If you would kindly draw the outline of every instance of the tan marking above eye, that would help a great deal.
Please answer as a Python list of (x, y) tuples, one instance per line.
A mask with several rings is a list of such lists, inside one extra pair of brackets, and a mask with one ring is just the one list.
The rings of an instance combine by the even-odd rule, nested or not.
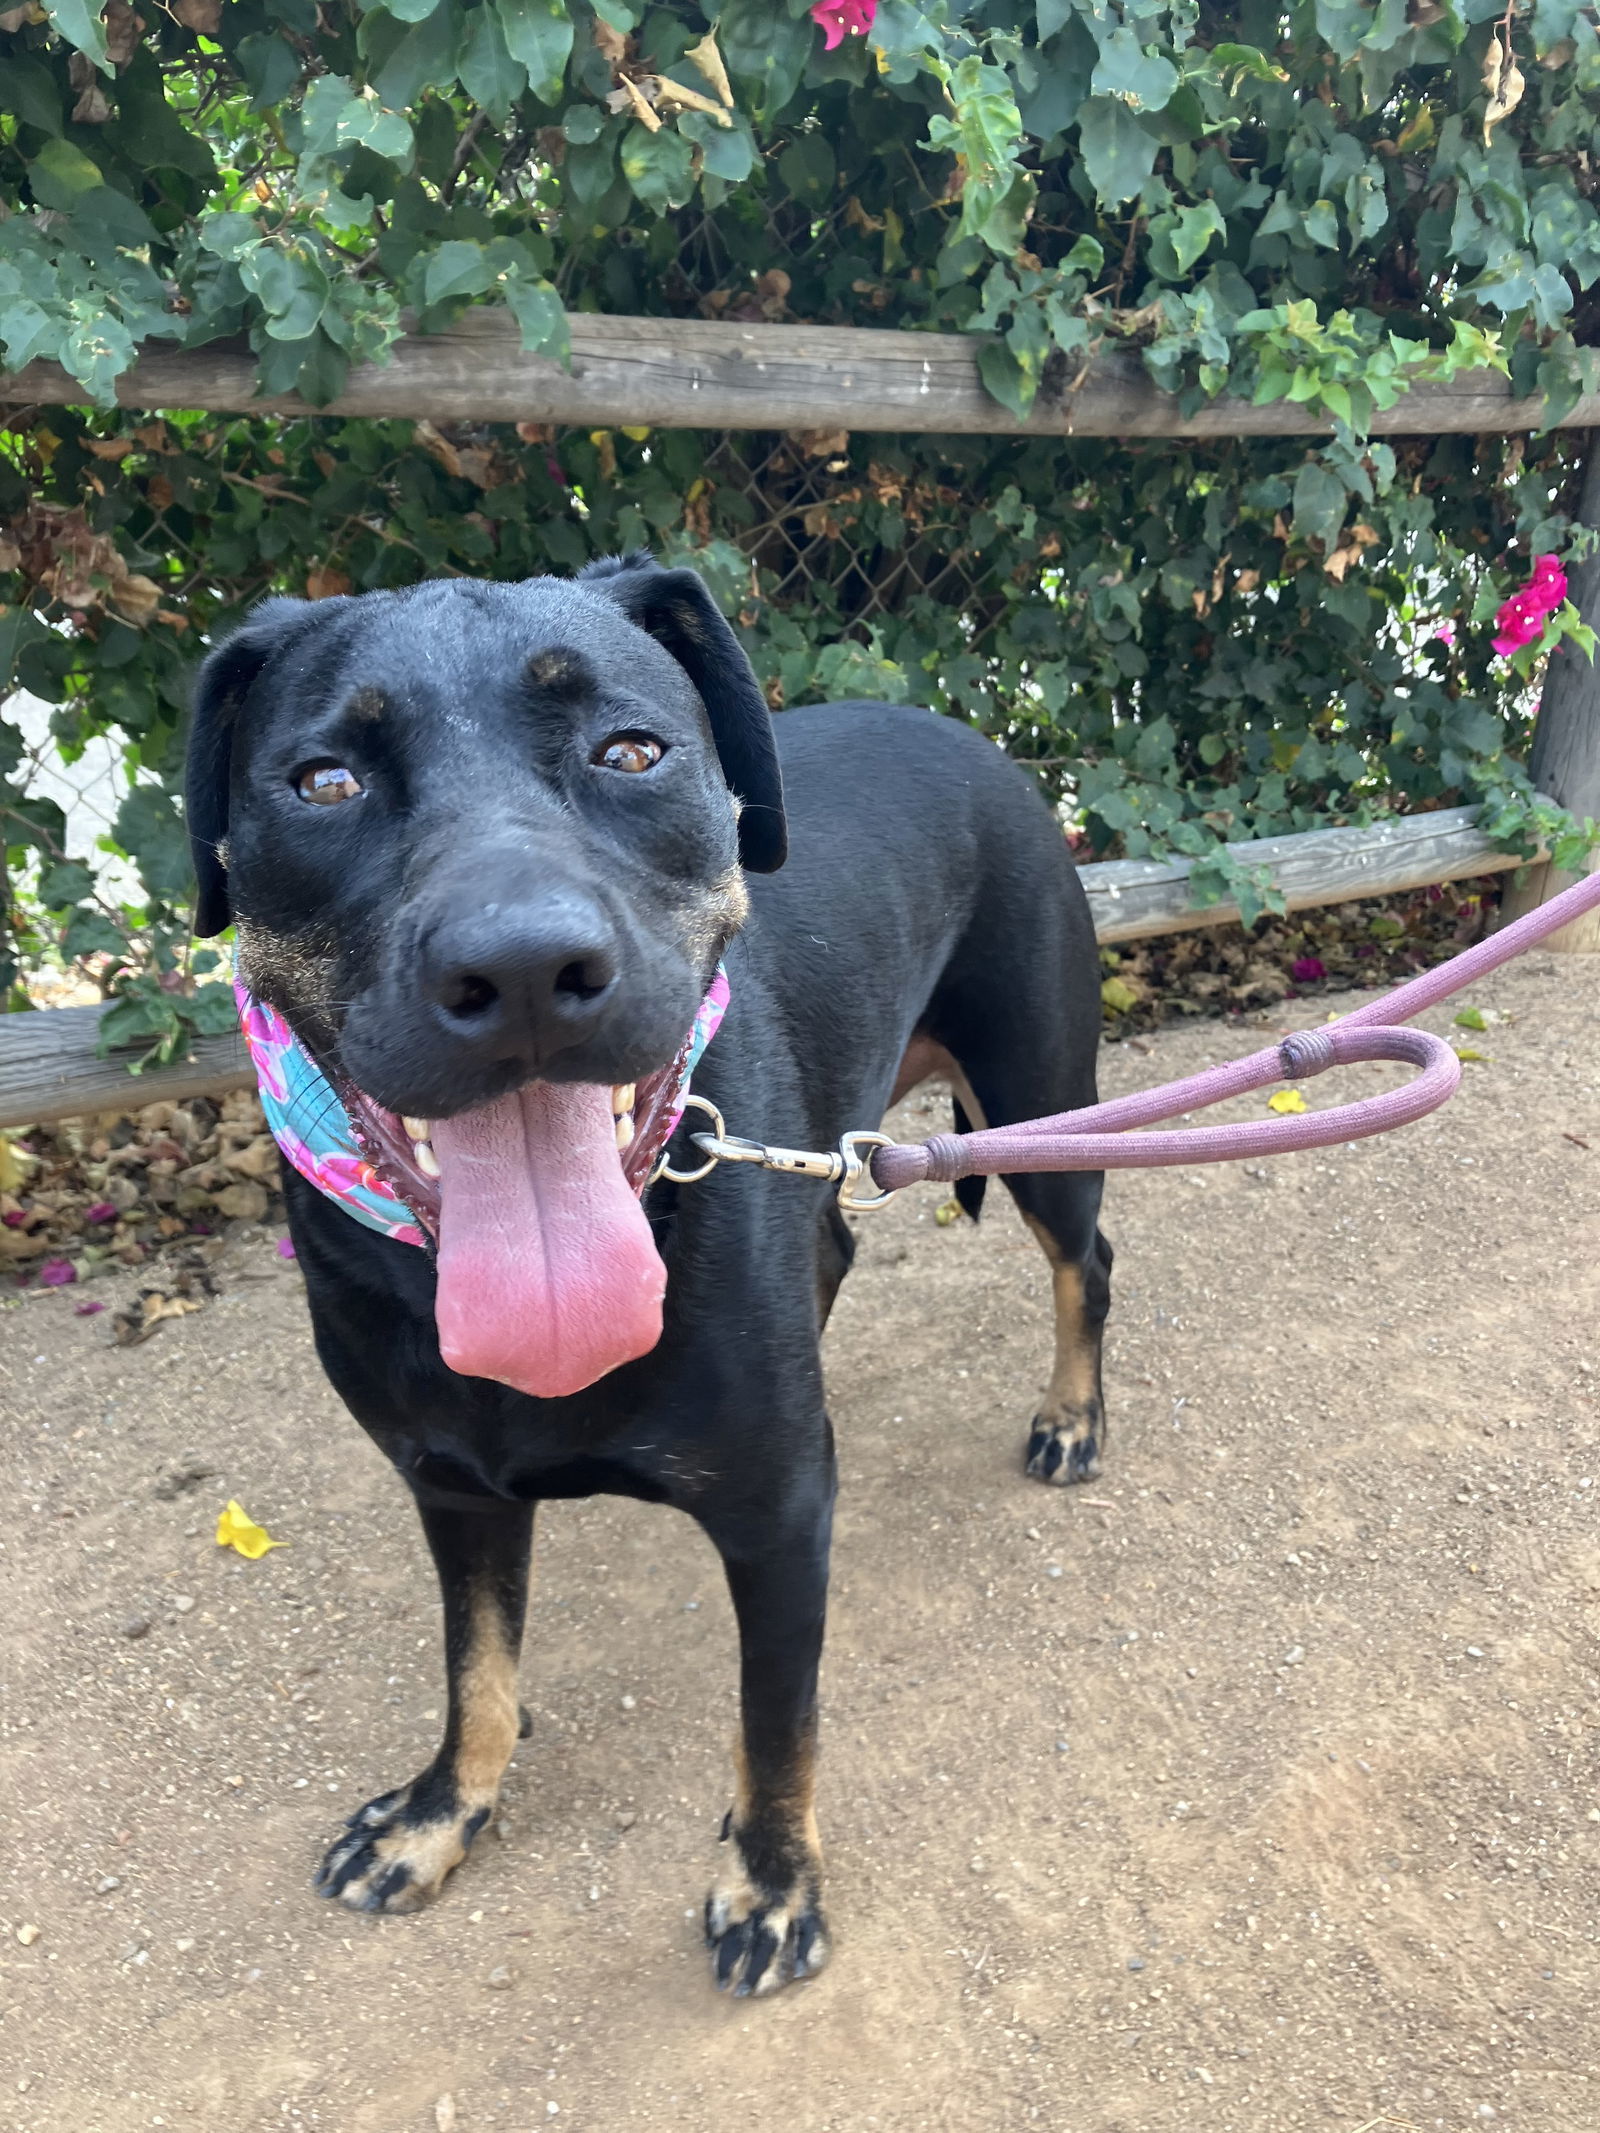
[(597, 748), (591, 759), (596, 765), (629, 774), (638, 774), (651, 768), (660, 761), (665, 751), (662, 743), (649, 735), (640, 733), (624, 733), (611, 736)]
[(335, 806), (361, 795), (364, 787), (345, 766), (331, 762), (320, 762), (307, 765), (296, 774), (295, 787), (301, 799), (311, 804), (321, 806)]

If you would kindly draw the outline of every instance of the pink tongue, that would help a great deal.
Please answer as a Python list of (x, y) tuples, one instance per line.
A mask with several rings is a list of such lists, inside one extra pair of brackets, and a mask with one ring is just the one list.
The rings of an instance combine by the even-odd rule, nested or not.
[(533, 1083), (509, 1097), (433, 1125), (432, 1145), (442, 1171), (436, 1318), (443, 1360), (457, 1373), (497, 1380), (538, 1398), (572, 1394), (654, 1347), (660, 1337), (666, 1275), (641, 1206), (622, 1174), (606, 1086)]

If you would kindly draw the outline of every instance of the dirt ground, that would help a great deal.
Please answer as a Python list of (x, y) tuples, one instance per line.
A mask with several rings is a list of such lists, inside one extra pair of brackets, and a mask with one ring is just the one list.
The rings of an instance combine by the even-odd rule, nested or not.
[[(981, 1226), (937, 1224), (932, 1190), (862, 1220), (862, 1253), (827, 1340), (843, 1482), (824, 1708), (824, 1818), (837, 1955), (820, 1981), (757, 2004), (712, 1993), (696, 1921), (727, 1789), (734, 1683), (731, 1620), (711, 1553), (688, 1522), (637, 1504), (560, 1505), (544, 1513), (523, 1691), (534, 1715), (496, 1827), (428, 1913), (370, 1920), (313, 1898), (308, 1877), (338, 1818), (427, 1759), (442, 1702), (436, 1600), (408, 1502), (316, 1371), (297, 1276), (261, 1237), (232, 1247), (219, 1300), (123, 1350), (72, 1289), (13, 1298), (0, 1318), (3, 1740), (0, 1744), (0, 2123), (21, 2133), (313, 2127), (348, 2133), (571, 2129), (1059, 2129), (1059, 2133), (1349, 2133), (1365, 2124), (1590, 2133), (1600, 2122), (1600, 1720), (1596, 1706), (1600, 1097), (1593, 962), (1535, 956), (1470, 996), (1495, 1011), (1455, 1105), (1396, 1138), (1267, 1164), (1114, 1178), (1106, 1215), (1118, 1258), (1108, 1376), (1113, 1448), (1103, 1480), (1069, 1492), (1024, 1481), (1019, 1452), (1048, 1351), (1046, 1267), (999, 1192)], [(1107, 1052), (1107, 1094), (1253, 1049), (1320, 1000), (1241, 1029), (1208, 1021)], [(248, 1563), (212, 1541), (230, 1495), (290, 1546)], [(190, 1451), (214, 1472), (172, 1493)], [(901, 1132), (944, 1127), (912, 1099)]]

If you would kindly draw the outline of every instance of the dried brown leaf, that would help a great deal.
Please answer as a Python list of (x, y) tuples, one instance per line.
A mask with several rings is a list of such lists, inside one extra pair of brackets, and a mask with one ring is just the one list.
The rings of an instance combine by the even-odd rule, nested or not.
[(736, 103), (716, 39), (715, 32), (711, 31), (698, 44), (687, 49), (683, 57), (699, 70), (711, 85), (721, 104), (731, 110)]

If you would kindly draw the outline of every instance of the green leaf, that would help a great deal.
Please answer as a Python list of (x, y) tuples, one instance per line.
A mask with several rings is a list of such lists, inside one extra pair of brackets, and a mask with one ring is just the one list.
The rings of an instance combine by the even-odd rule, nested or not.
[(243, 282), (259, 299), (267, 315), (264, 328), (272, 338), (287, 342), (301, 341), (315, 331), (329, 297), (330, 286), (327, 274), (307, 244), (282, 246), (267, 243), (240, 256), (239, 271)]
[(53, 76), (40, 61), (20, 51), (12, 51), (0, 69), (0, 111), (8, 112), (22, 123), (53, 136), (61, 134), (63, 119), (61, 100)]
[(199, 242), (209, 252), (221, 259), (237, 261), (247, 249), (261, 240), (262, 228), (253, 216), (236, 212), (225, 212), (206, 216), (199, 225)]
[(103, 912), (91, 907), (81, 907), (73, 912), (62, 934), (61, 953), (68, 961), (94, 954), (105, 953), (120, 957), (126, 956), (129, 948), (128, 939)]
[(107, 56), (103, 18), (103, 6), (95, 6), (95, 0), (47, 0), (46, 10), (53, 25), (68, 43), (87, 55), (104, 75), (112, 75), (113, 71)]
[(153, 896), (172, 905), (184, 902), (191, 892), (192, 876), (188, 839), (174, 801), (156, 785), (136, 785), (121, 803), (112, 828), (117, 842), (134, 861), (147, 888)]
[(1107, 97), (1093, 97), (1084, 103), (1079, 116), (1080, 139), (1085, 169), (1101, 207), (1112, 208), (1138, 194), (1153, 170), (1160, 143), (1125, 104)]
[(5, 346), (7, 367), (15, 371), (40, 356), (54, 356), (59, 349), (63, 335), (63, 320), (58, 316), (53, 316), (29, 299), (17, 299), (9, 302), (0, 299), (0, 340)]
[(485, 0), (495, 7), (508, 53), (523, 65), (536, 94), (549, 103), (557, 100), (573, 41), (573, 28), (563, 0)]
[(1470, 1005), (1461, 1009), (1453, 1018), (1455, 1025), (1462, 1028), (1480, 1032), (1487, 1029), (1488, 1023), (1483, 1011)]
[(214, 982), (198, 986), (192, 995), (178, 995), (176, 1001), (179, 1013), (201, 1036), (231, 1035), (238, 1027), (238, 1010), (231, 983)]
[(756, 145), (744, 114), (736, 114), (732, 126), (721, 126), (707, 114), (689, 111), (679, 116), (678, 127), (685, 136), (700, 147), (704, 172), (731, 184), (739, 184), (749, 177), (757, 162)]
[(424, 302), (431, 307), (453, 297), (479, 295), (491, 285), (493, 274), (482, 245), (452, 239), (441, 245), (428, 262), (424, 280)]
[(391, 113), (401, 113), (415, 105), (426, 88), (448, 89), (455, 84), (461, 18), (454, 0), (444, 0), (425, 17), (409, 26), (374, 75), (370, 87), (380, 105)]
[(1039, 380), (1037, 366), (1031, 372), (1003, 340), (983, 343), (978, 350), (977, 365), (984, 386), (993, 397), (1019, 417), (1027, 415), (1036, 394)]
[(76, 861), (63, 861), (47, 866), (41, 873), (37, 891), (40, 902), (49, 910), (58, 911), (91, 897), (94, 891), (94, 878), (87, 867)]
[(1226, 236), (1226, 223), (1214, 200), (1209, 199), (1197, 205), (1180, 208), (1176, 216), (1176, 225), (1171, 233), (1170, 240), (1175, 260), (1181, 272), (1187, 272), (1204, 253), (1215, 236)]
[[(524, 63), (509, 53), (500, 15), (486, 3), (470, 13), (458, 63), (461, 83), (472, 100), (502, 124), (527, 87), (528, 77)], [(592, 107), (578, 107), (594, 117), (597, 133), (601, 115)]]
[(814, 45), (819, 43), (815, 26), (804, 14), (797, 19), (780, 11), (770, 0), (728, 0), (717, 20), (718, 43), (727, 69), (735, 80), (752, 85), (757, 117), (771, 118), (784, 109), (797, 90)]
[(1318, 537), (1330, 548), (1335, 542), (1345, 514), (1346, 490), (1341, 479), (1319, 460), (1309, 459), (1302, 464), (1296, 479), (1293, 494), (1293, 522), (1295, 532), (1303, 537)]
[(505, 299), (521, 330), (523, 348), (527, 353), (549, 357), (566, 365), (570, 358), (570, 340), (567, 315), (558, 291), (548, 281), (516, 279), (507, 282)]
[(442, 0), (382, 0), (387, 12), (398, 20), (408, 23), (419, 23), (431, 16), (440, 4)]
[(72, 211), (84, 195), (104, 185), (104, 178), (100, 167), (73, 144), (63, 139), (46, 141), (29, 166), (30, 187), (41, 204)]
[(653, 134), (636, 122), (622, 140), (621, 169), (636, 197), (660, 213), (685, 204), (693, 192), (692, 151), (690, 142), (675, 130), (665, 128)]
[(153, 1037), (166, 1036), (182, 1030), (175, 1003), (160, 992), (131, 993), (118, 999), (100, 1019), (96, 1054), (101, 1057)]
[(1134, 110), (1161, 111), (1170, 100), (1179, 82), (1178, 70), (1160, 54), (1142, 47), (1132, 27), (1119, 26), (1099, 40), (1099, 59), (1091, 78), (1091, 95), (1115, 99)]
[(16, 683), (19, 663), (27, 647), (44, 642), (51, 634), (32, 608), (0, 605), (0, 695), (7, 694)]
[(257, 33), (240, 40), (235, 50), (235, 58), (249, 90), (252, 110), (259, 112), (275, 108), (289, 96), (300, 76), (301, 63), (298, 55), (281, 35)]

